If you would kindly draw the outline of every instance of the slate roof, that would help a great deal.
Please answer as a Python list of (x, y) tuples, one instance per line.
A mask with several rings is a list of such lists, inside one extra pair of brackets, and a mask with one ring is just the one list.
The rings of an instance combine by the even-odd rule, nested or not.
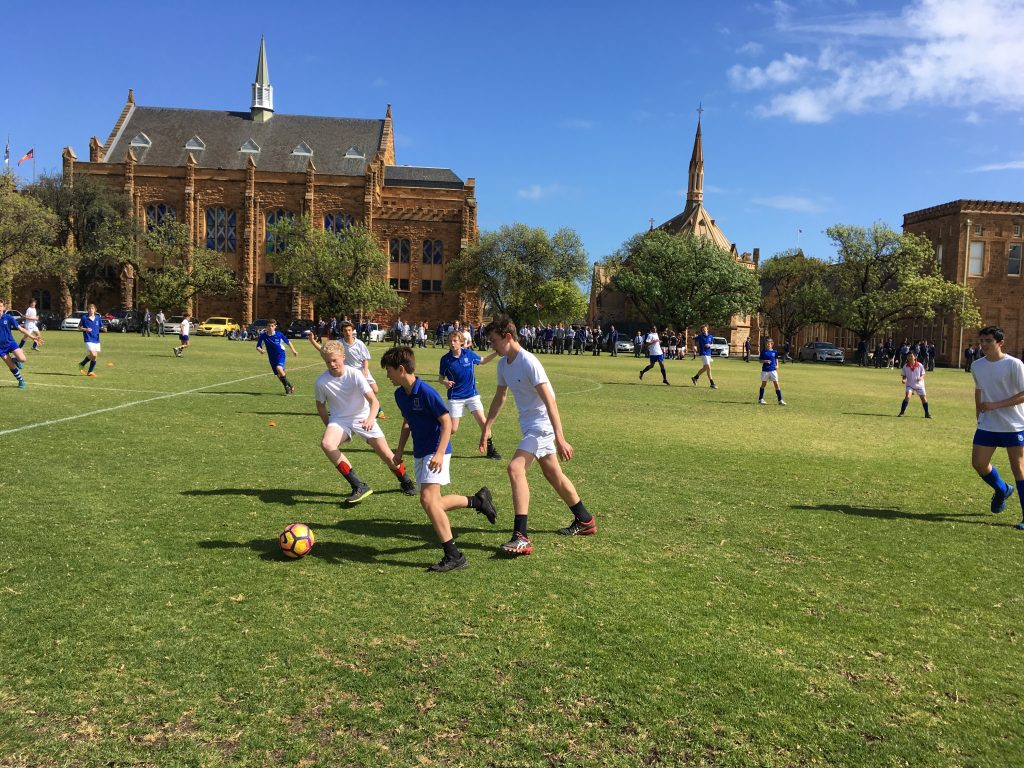
[(418, 187), (464, 189), (464, 181), (449, 169), (406, 166), (386, 166), (385, 171), (385, 177), (384, 186), (389, 187)]
[[(237, 112), (136, 106), (106, 154), (105, 163), (123, 163), (132, 139), (141, 132), (150, 139), (150, 147), (133, 147), (139, 164), (178, 167), (185, 165), (190, 151), (201, 168), (224, 169), (245, 169), (249, 156), (253, 157), (259, 170), (283, 172), (304, 172), (310, 156), (291, 153), (303, 141), (313, 150), (312, 159), (318, 174), (361, 176), (381, 145), (384, 121), (378, 120), (275, 114), (268, 122), (260, 123), (252, 122), (249, 112)], [(197, 136), (207, 145), (205, 150), (186, 150), (185, 145), (193, 136)], [(251, 155), (239, 150), (248, 139), (259, 145), (260, 153)], [(357, 148), (362, 157), (344, 157), (351, 147)]]

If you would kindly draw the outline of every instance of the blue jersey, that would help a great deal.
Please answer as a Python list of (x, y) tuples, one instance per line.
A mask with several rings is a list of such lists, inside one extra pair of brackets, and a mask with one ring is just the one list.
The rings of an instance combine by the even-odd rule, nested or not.
[(257, 348), (265, 348), (271, 367), (284, 366), (288, 347), (288, 341), (286, 336), (279, 330), (270, 336), (265, 330), (260, 333), (257, 344)]
[[(440, 416), (449, 412), (443, 400), (435, 390), (417, 377), (409, 394), (400, 386), (395, 392), (395, 400), (411, 431), (413, 442), (413, 454), (416, 459), (431, 456), (436, 452), (441, 434)], [(450, 439), (445, 450), (446, 455), (453, 451)]]
[(12, 345), (16, 345), (13, 335), (13, 331), (21, 326), (18, 321), (12, 314), (4, 313), (0, 318), (0, 348), (6, 348)]
[(777, 370), (777, 358), (778, 354), (775, 349), (764, 349), (759, 353), (759, 358), (762, 363), (762, 372), (769, 372)]
[(89, 343), (100, 343), (100, 330), (102, 326), (102, 318), (98, 315), (91, 319), (86, 315), (81, 318), (79, 329), (83, 332), (84, 342)]
[(440, 375), (447, 379), (455, 382), (449, 391), (449, 399), (455, 400), (471, 398), (478, 394), (476, 386), (474, 366), (480, 364), (481, 358), (473, 350), (463, 349), (457, 358), (450, 352), (442, 357), (440, 363)]
[(696, 341), (699, 352), (702, 355), (711, 355), (711, 345), (713, 344), (714, 338), (711, 334), (697, 334)]

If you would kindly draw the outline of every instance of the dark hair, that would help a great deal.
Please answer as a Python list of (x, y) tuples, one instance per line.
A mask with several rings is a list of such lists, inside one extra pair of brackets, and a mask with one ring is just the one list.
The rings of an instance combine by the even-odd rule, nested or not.
[(983, 335), (992, 337), (997, 342), (1002, 342), (1004, 339), (1004, 333), (1003, 329), (994, 325), (982, 327), (978, 333), (979, 337)]
[(401, 346), (391, 348), (384, 353), (381, 358), (381, 367), (396, 369), (400, 367), (404, 368), (406, 372), (411, 374), (415, 372), (416, 364), (415, 355), (412, 348), (408, 346)]
[(273, 325), (276, 326), (278, 325), (277, 320), (273, 318), (269, 318), (267, 321), (267, 326)]
[(355, 329), (354, 324), (349, 320), (344, 320), (339, 323), (337, 327), (342, 330), (347, 327)]
[(507, 316), (500, 316), (485, 326), (484, 331), (485, 336), (489, 335), (493, 332), (500, 336), (508, 334), (515, 338), (517, 333), (517, 329), (513, 321)]

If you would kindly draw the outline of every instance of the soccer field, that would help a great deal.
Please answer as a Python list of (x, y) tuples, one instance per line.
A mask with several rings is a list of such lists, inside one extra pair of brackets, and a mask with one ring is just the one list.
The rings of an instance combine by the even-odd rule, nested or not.
[[(468, 569), (440, 576), (424, 572), (441, 554), (418, 500), (402, 495), (386, 468), (361, 442), (345, 452), (376, 493), (354, 509), (341, 507), (349, 488), (323, 455), (311, 387), (324, 366), (306, 341), (287, 362), (297, 394), (287, 398), (252, 343), (199, 337), (181, 360), (170, 354), (174, 339), (106, 334), (95, 380), (80, 376), (81, 334), (50, 332), (43, 352), (29, 355), (24, 392), (6, 372), (0, 379), (0, 449), (8, 459), (0, 483), (0, 615), (0, 766), (252, 765), (463, 766), (1004, 766), (1024, 764), (1024, 609), (1019, 574), (1024, 545), (1016, 496), (1001, 516), (988, 513), (990, 492), (969, 467), (974, 414), (972, 381), (963, 371), (937, 370), (926, 378), (934, 418), (927, 422), (916, 399), (901, 420), (899, 372), (805, 364), (780, 367), (786, 407), (756, 405), (760, 366), (733, 359), (715, 361), (717, 392), (688, 382), (698, 363), (669, 361), (669, 388), (631, 356), (543, 356), (575, 456), (565, 468), (601, 528), (596, 537), (566, 539), (553, 533), (572, 517), (534, 467), (532, 471), (531, 556), (511, 560), (496, 551), (511, 531), (511, 499), (504, 465), (477, 454), (478, 428), (469, 417), (454, 441), (451, 493), (491, 488), (500, 514), (495, 528), (470, 509), (450, 514)], [(280, 557), (275, 536), (297, 520), (311, 524), (318, 541), (310, 556), (295, 562)], [(508, 458), (519, 439), (511, 398), (495, 429), (495, 446)], [(386, 377), (379, 374), (389, 442), (396, 443), (400, 424)], [(440, 350), (419, 351), (421, 374), (435, 384)], [(494, 392), (494, 364), (478, 369), (485, 406)], [(375, 375), (384, 344), (371, 345)], [(996, 466), (1009, 477), (1004, 451)]]

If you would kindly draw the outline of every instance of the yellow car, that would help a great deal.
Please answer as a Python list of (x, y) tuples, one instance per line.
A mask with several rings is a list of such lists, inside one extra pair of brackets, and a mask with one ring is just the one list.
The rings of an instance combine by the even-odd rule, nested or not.
[(240, 327), (231, 317), (210, 317), (198, 326), (195, 331), (197, 335), (225, 336), (232, 331), (239, 331)]

